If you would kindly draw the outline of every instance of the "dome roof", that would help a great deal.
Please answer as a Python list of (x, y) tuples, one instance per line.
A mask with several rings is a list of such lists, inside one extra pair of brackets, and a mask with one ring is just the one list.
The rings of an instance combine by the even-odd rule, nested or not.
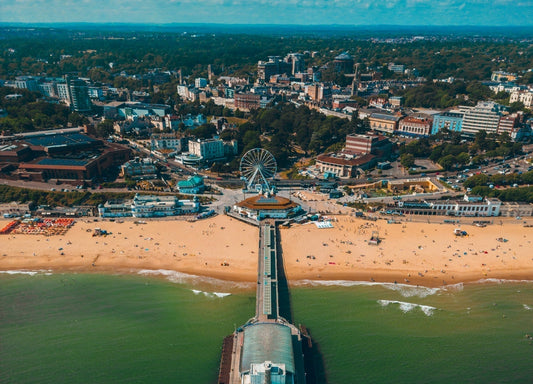
[(290, 200), (290, 199), (274, 195), (272, 196), (266, 197), (260, 194), (255, 196), (248, 198), (236, 204), (238, 206), (249, 209), (256, 210), (271, 210), (290, 209), (294, 208), (298, 206), (298, 204)]

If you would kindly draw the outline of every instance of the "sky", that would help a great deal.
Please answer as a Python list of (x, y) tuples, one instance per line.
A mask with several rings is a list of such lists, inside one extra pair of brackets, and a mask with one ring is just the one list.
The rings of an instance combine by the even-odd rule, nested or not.
[(164, 24), (173, 23), (255, 24), (329, 25), (333, 24), (354, 25), (420, 25), (517, 26), (533, 26), (533, 0), (276, 0), (0, 0), (0, 22), (45, 23), (66, 22)]

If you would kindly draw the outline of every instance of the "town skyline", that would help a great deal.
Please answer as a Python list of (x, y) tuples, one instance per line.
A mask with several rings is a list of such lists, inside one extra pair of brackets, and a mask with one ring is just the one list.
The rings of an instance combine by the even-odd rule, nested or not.
[(64, 0), (6, 0), (0, 7), (0, 22), (37, 24), (44, 23), (116, 23), (153, 24), (158, 25), (188, 23), (237, 25), (244, 24), (273, 25), (337, 25), (368, 26), (391, 25), (414, 26), (532, 26), (531, 20), (523, 16), (533, 13), (533, 2), (528, 1), (516, 2), (505, 0), (447, 0), (436, 3), (428, 0), (393, 0), (383, 3), (377, 3), (367, 0), (337, 0), (333, 1), (317, 0), (294, 1), (262, 0), (247, 1), (237, 0), (206, 0), (198, 1), (186, 0), (182, 1), (174, 0), (163, 2), (152, 0), (141, 1), (103, 0), (72, 2)]

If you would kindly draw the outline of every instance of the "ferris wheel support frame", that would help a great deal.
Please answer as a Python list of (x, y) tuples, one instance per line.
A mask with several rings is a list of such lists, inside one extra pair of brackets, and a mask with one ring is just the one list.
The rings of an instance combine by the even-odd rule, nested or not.
[(270, 185), (268, 179), (274, 176), (277, 170), (277, 163), (273, 155), (267, 150), (260, 148), (255, 148), (246, 152), (241, 159), (240, 166), (239, 168), (241, 173), (242, 178), (246, 183), (246, 189), (250, 190), (259, 185), (263, 189), (270, 189)]

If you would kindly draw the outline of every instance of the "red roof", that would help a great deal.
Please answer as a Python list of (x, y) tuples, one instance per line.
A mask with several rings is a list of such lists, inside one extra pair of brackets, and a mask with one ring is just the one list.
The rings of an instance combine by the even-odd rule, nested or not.
[(295, 208), (299, 205), (291, 200), (290, 199), (278, 196), (266, 197), (260, 194), (255, 196), (248, 198), (236, 204), (237, 206), (253, 210), (287, 210)]

